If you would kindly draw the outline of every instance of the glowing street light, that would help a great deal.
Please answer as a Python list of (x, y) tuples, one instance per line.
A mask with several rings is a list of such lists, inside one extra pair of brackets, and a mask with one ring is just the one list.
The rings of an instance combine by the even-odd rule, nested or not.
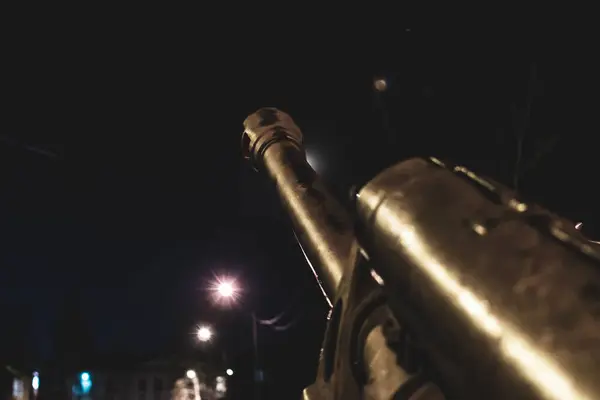
[(212, 293), (212, 297), (214, 302), (223, 305), (229, 305), (235, 302), (238, 298), (240, 293), (240, 289), (235, 279), (229, 277), (221, 276), (222, 277), (216, 276), (213, 282), (210, 284), (209, 289)]
[(234, 284), (232, 281), (223, 281), (218, 284), (217, 289), (219, 296), (227, 298), (230, 298), (234, 296), (236, 291)]
[[(239, 296), (241, 291), (234, 280), (230, 278), (221, 278), (217, 277), (211, 287), (214, 293), (214, 299), (221, 304), (227, 303), (229, 301), (235, 301)], [(254, 349), (254, 366), (255, 372), (258, 376), (263, 372), (259, 369), (258, 358), (257, 335), (258, 330), (257, 319), (254, 312), (252, 312), (252, 330)], [(216, 391), (224, 394), (226, 390), (225, 377), (217, 377)], [(232, 376), (234, 372), (231, 368), (225, 371), (228, 376)], [(259, 386), (257, 386), (257, 391), (260, 391)], [(255, 382), (258, 385), (258, 381)]]
[[(200, 392), (200, 388), (197, 374), (196, 373), (193, 369), (189, 369), (186, 373), (186, 377), (193, 382), (193, 399), (196, 400), (201, 400)], [(189, 397), (189, 393), (188, 391), (188, 395)]]
[(33, 371), (32, 386), (33, 390), (36, 397), (37, 399), (37, 395), (39, 388), (40, 383), (39, 374), (36, 370), (34, 373)]
[(197, 337), (200, 342), (207, 342), (211, 340), (213, 336), (213, 332), (210, 327), (206, 326), (200, 326), (197, 331)]

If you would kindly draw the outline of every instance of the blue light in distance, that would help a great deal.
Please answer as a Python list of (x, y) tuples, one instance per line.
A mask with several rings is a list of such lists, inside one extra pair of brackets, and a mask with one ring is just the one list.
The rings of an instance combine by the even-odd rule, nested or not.
[(89, 393), (90, 389), (91, 389), (92, 383), (90, 375), (88, 372), (82, 372), (80, 376), (80, 382), (81, 388), (83, 393)]

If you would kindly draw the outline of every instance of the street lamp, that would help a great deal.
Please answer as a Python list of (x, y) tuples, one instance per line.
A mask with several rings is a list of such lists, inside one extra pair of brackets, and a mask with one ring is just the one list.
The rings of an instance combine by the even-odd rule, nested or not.
[(186, 377), (193, 382), (193, 398), (196, 400), (200, 400), (201, 398), (200, 396), (198, 376), (194, 370), (190, 369), (191, 370), (186, 371)]
[[(215, 298), (217, 302), (222, 304), (232, 300), (236, 300), (239, 295), (240, 289), (234, 280), (226, 278), (218, 278), (218, 276), (212, 286), (214, 290)], [(256, 390), (255, 397), (256, 399), (260, 399), (260, 382), (263, 376), (259, 366), (258, 341), (258, 332), (257, 320), (254, 312), (251, 313), (252, 323), (252, 333), (254, 356), (254, 368), (255, 390)], [(226, 373), (231, 376), (233, 374), (233, 370), (227, 370)]]
[(39, 388), (40, 381), (39, 377), (39, 373), (36, 371), (33, 372), (32, 385), (34, 395), (34, 399), (35, 397), (37, 399)]
[(222, 305), (229, 305), (237, 300), (240, 293), (240, 290), (235, 279), (228, 277), (223, 276), (219, 277), (217, 276), (211, 284), (209, 288), (212, 293), (213, 301)]
[(199, 326), (197, 332), (197, 337), (200, 342), (207, 342), (211, 340), (213, 336), (213, 332), (211, 328), (207, 326)]
[(228, 376), (232, 376), (234, 372), (233, 371), (232, 369), (228, 369), (227, 368), (226, 373)]
[(229, 298), (233, 297), (235, 293), (235, 287), (233, 282), (231, 281), (223, 281), (218, 284), (217, 288), (218, 294), (219, 292), (220, 297)]

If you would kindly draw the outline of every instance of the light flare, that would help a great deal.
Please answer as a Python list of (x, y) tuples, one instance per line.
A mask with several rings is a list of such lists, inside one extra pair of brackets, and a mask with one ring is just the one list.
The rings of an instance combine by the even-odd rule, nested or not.
[(199, 326), (196, 333), (197, 337), (200, 342), (207, 342), (211, 340), (214, 334), (211, 328), (207, 326)]
[(227, 276), (221, 276), (215, 275), (214, 279), (209, 286), (209, 290), (211, 294), (212, 301), (221, 305), (230, 305), (239, 299), (241, 290), (235, 278)]

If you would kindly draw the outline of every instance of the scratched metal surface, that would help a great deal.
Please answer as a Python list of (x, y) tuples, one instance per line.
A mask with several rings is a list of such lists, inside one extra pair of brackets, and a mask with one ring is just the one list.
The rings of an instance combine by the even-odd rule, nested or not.
[(462, 167), (446, 165), (436, 160), (413, 159), (398, 164), (384, 171), (362, 188), (358, 195), (357, 206), (361, 229), (360, 239), (372, 257), (380, 262), (380, 272), (386, 282), (394, 282), (396, 286), (389, 288), (411, 304), (428, 329), (436, 350), (456, 359), (464, 367), (471, 382), (482, 387), (489, 398), (534, 399), (600, 399), (600, 265), (597, 261), (597, 248), (576, 231), (572, 222), (561, 219), (540, 207), (519, 201), (511, 191)]

